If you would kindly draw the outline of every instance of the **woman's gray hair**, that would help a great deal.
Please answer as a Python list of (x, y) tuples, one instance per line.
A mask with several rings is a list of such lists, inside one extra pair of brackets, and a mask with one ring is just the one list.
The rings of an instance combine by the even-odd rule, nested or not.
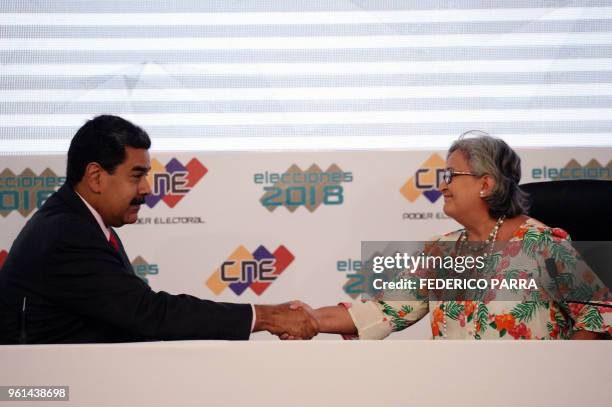
[(479, 130), (471, 130), (462, 134), (450, 147), (448, 155), (457, 150), (461, 151), (467, 159), (473, 173), (479, 176), (487, 174), (494, 178), (496, 182), (491, 194), (484, 199), (488, 206), (490, 216), (495, 219), (504, 216), (510, 218), (527, 213), (529, 206), (528, 194), (519, 187), (521, 175), (521, 159), (507, 143), (500, 139), (492, 137), (487, 133)]

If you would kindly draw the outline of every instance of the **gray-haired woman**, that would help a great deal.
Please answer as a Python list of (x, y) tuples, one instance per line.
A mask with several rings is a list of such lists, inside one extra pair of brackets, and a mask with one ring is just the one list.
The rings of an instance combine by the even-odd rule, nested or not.
[[(527, 197), (518, 184), (521, 177), (521, 164), (519, 156), (502, 140), (479, 131), (469, 131), (453, 143), (448, 152), (444, 179), (439, 188), (444, 197), (444, 212), (461, 224), (464, 228), (444, 235), (438, 240), (455, 242), (455, 247), (474, 241), (493, 246), (495, 241), (508, 242), (503, 249), (496, 253), (499, 274), (519, 272), (524, 278), (541, 279), (546, 257), (553, 258), (562, 272), (570, 273), (582, 280), (575, 283), (591, 289), (597, 299), (609, 304), (609, 292), (580, 258), (572, 251), (574, 261), (567, 262), (567, 257), (560, 258), (560, 251), (546, 249), (548, 243), (563, 246), (564, 250), (572, 250), (567, 233), (561, 229), (549, 227), (526, 215)], [(408, 327), (429, 313), (433, 339), (590, 339), (612, 334), (612, 315), (607, 308), (577, 303), (568, 304), (554, 295), (546, 295), (546, 287), (538, 287), (542, 295), (519, 301), (504, 301), (489, 297), (482, 300), (442, 301), (381, 301), (367, 300), (357, 303), (312, 309), (299, 301), (292, 303), (294, 308), (305, 307), (318, 319), (320, 332), (344, 334), (345, 338), (382, 339), (391, 333)], [(282, 339), (293, 339), (284, 334)], [(549, 250), (545, 253), (533, 249)]]

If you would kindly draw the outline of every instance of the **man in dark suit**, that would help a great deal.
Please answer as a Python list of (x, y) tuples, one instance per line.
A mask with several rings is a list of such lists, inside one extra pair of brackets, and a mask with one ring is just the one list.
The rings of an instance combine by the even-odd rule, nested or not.
[(265, 330), (278, 335), (285, 333), (304, 338), (315, 336), (319, 325), (303, 310), (291, 310), (288, 305), (260, 305), (221, 303), (204, 300), (188, 295), (171, 295), (165, 292), (155, 292), (134, 273), (120, 240), (112, 228), (135, 222), (140, 205), (151, 191), (146, 176), (150, 168), (149, 148), (150, 139), (144, 130), (121, 118), (114, 116), (99, 116), (89, 121), (77, 131), (69, 147), (66, 182), (29, 220), (15, 240), (0, 272), (0, 343), (73, 343), (157, 340), (218, 339), (246, 340), (251, 332)]

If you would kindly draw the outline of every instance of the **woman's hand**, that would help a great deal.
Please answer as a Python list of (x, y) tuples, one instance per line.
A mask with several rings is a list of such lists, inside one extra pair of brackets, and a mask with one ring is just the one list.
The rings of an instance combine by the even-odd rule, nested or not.
[[(307, 304), (301, 301), (297, 300), (293, 300), (288, 303), (291, 310), (296, 310), (301, 309), (305, 311), (310, 315), (318, 322), (315, 311)], [(282, 340), (298, 340), (302, 339), (302, 338), (291, 335), (287, 333), (284, 333), (278, 336)]]
[[(355, 335), (357, 332), (355, 325), (347, 309), (343, 305), (322, 307), (315, 310), (307, 304), (297, 300), (289, 302), (291, 309), (303, 309), (315, 318), (319, 325), (319, 332), (324, 333), (330, 333), (351, 335)], [(285, 340), (289, 340), (300, 339), (285, 333), (279, 336), (279, 338)]]

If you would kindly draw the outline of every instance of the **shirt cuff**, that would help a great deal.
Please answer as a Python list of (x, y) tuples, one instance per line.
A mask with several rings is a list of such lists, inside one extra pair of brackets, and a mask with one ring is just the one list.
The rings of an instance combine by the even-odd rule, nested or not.
[(256, 322), (256, 312), (255, 307), (253, 304), (249, 304), (251, 305), (252, 312), (252, 316), (251, 331), (250, 330), (251, 334), (254, 330)]
[[(359, 335), (357, 334), (341, 334), (342, 338), (345, 340), (357, 340), (359, 339)], [(352, 304), (353, 303), (345, 302), (342, 302), (338, 303), (339, 306), (343, 306), (347, 311), (351, 308)]]
[(348, 311), (357, 329), (359, 339), (383, 339), (388, 336), (389, 336), (392, 331), (391, 323), (374, 301), (365, 301), (352, 304)]

